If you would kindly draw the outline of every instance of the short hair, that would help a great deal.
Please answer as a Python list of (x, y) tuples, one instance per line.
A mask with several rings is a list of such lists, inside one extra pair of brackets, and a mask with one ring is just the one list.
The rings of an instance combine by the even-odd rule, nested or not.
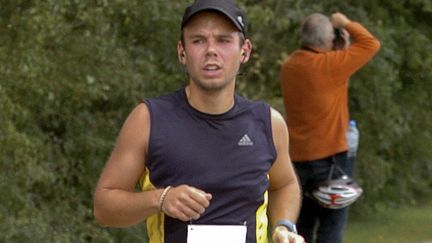
[(309, 46), (322, 47), (320, 48), (326, 47), (326, 42), (334, 40), (334, 34), (333, 27), (328, 17), (319, 13), (315, 13), (308, 16), (302, 26), (300, 36), (300, 44), (303, 46)]

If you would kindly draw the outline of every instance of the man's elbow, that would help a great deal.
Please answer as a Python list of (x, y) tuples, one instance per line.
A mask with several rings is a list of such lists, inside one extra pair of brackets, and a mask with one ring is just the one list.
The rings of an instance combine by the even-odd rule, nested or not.
[(105, 227), (109, 226), (108, 220), (104, 217), (105, 214), (101, 211), (104, 211), (99, 208), (101, 207), (94, 206), (93, 209), (93, 216), (97, 224), (102, 227)]
[(377, 39), (375, 38), (373, 42), (372, 48), (375, 52), (375, 54), (378, 52), (381, 47), (381, 42)]

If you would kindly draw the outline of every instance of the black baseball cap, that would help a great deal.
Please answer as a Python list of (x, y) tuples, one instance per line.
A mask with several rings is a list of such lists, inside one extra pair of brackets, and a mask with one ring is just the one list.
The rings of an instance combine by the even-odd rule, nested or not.
[(191, 5), (186, 8), (183, 17), (181, 25), (182, 30), (186, 24), (193, 16), (199, 12), (206, 10), (210, 10), (217, 11), (223, 14), (230, 19), (235, 26), (246, 36), (246, 19), (244, 14), (242, 10), (237, 6), (233, 0), (195, 0)]

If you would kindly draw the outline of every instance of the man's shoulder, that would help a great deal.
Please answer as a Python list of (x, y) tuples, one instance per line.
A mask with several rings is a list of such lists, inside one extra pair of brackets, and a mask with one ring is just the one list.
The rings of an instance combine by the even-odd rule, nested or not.
[(159, 106), (166, 107), (170, 107), (174, 105), (178, 105), (182, 99), (183, 92), (183, 88), (173, 92), (166, 93), (155, 97), (150, 97), (143, 100), (143, 101), (147, 106), (152, 107)]
[(239, 105), (244, 106), (253, 106), (251, 107), (258, 106), (265, 106), (267, 107), (271, 105), (267, 102), (261, 99), (254, 99), (248, 98), (242, 95), (238, 94), (236, 94), (236, 101)]
[(321, 51), (310, 48), (310, 50), (305, 48), (298, 48), (292, 52), (287, 56), (285, 58), (282, 64), (283, 65), (287, 65), (295, 63), (300, 61), (301, 62), (300, 60), (312, 58), (316, 54), (321, 52)]

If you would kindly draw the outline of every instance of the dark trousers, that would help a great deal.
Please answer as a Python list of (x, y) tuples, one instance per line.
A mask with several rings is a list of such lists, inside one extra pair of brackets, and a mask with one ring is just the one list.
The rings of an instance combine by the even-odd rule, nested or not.
[(337, 164), (345, 173), (352, 177), (354, 172), (354, 158), (347, 159), (346, 153), (344, 152), (330, 157), (318, 160), (293, 162), (302, 187), (303, 193), (303, 198), (302, 205), (297, 225), (299, 234), (303, 236), (306, 242), (311, 243), (341, 243), (343, 238), (343, 233), (348, 217), (348, 208), (338, 209), (328, 209), (321, 206), (314, 200), (306, 195), (318, 182), (326, 180), (329, 174), (330, 168), (333, 162)]

